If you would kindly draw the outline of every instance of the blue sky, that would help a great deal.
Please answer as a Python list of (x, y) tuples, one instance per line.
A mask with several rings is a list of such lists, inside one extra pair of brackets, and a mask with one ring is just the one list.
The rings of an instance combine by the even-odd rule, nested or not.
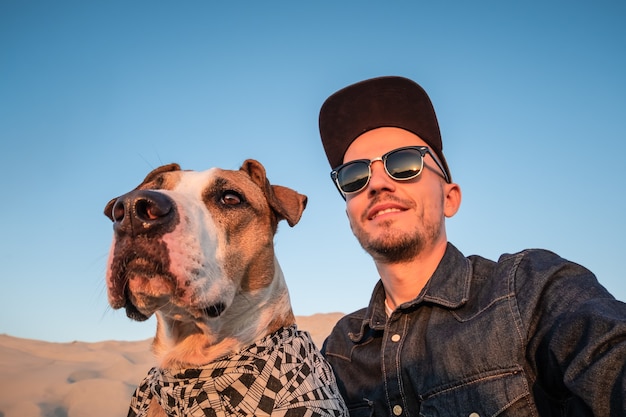
[(444, 141), (444, 149), (454, 180), (462, 186), (463, 200), (459, 213), (447, 223), (449, 240), (467, 255), (478, 254), (491, 258), (530, 247), (548, 248), (591, 269), (616, 297), (626, 301), (623, 266), (626, 205), (624, 163), (626, 146), (626, 6), (623, 2), (541, 1), (511, 2), (491, 1), (289, 2), (43, 1), (5, 0), (0, 3), (0, 162), (2, 190), (0, 256), (0, 333), (55, 342), (146, 339), (154, 334), (154, 322), (135, 323), (107, 306), (104, 272), (113, 226), (101, 212), (109, 199), (134, 188), (151, 168), (177, 161), (183, 168), (202, 170), (214, 166), (237, 169), (247, 157), (262, 161), (272, 182), (293, 188), (310, 198), (301, 222), (293, 228), (281, 223), (275, 242), (297, 315), (351, 311), (366, 305), (377, 278), (375, 267), (350, 233), (342, 200), (331, 183), (317, 128), (318, 109), (328, 95), (353, 82), (380, 75), (401, 75), (414, 79), (428, 91), (437, 111)]

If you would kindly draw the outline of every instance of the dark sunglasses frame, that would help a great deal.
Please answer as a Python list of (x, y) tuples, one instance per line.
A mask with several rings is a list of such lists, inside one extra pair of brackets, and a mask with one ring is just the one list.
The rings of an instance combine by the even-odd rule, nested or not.
[[(382, 161), (384, 166), (385, 171), (389, 177), (397, 181), (407, 181), (418, 177), (424, 169), (424, 158), (426, 154), (429, 154), (441, 171), (446, 182), (450, 184), (450, 180), (442, 165), (428, 147), (422, 146), (408, 146), (395, 149), (392, 150), (379, 157), (370, 160), (366, 159), (361, 159), (350, 161), (339, 166), (332, 170), (330, 174), (334, 184), (344, 199), (345, 200), (347, 194), (352, 194), (357, 193), (366, 188), (369, 183), (371, 176), (371, 164), (376, 161)], [(420, 169), (414, 174), (405, 178), (395, 178), (389, 171), (387, 165), (387, 160), (394, 154), (406, 150), (416, 150), (420, 156)], [(368, 173), (367, 178), (363, 186), (356, 190), (347, 192), (342, 189), (339, 183), (339, 174), (342, 169), (355, 164), (367, 164)]]

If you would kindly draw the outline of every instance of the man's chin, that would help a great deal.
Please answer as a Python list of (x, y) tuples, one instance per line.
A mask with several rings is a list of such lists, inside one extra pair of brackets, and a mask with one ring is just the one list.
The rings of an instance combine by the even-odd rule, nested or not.
[(407, 239), (394, 240), (390, 239), (379, 239), (366, 242), (361, 241), (361, 245), (368, 254), (369, 254), (377, 261), (385, 263), (403, 263), (414, 259), (419, 252), (421, 247), (421, 241), (416, 239), (411, 240)]

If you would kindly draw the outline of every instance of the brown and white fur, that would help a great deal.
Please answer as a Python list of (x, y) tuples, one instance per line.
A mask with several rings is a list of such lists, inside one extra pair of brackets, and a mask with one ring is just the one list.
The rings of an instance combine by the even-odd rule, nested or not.
[[(106, 277), (109, 303), (115, 310), (124, 307), (130, 319), (141, 321), (155, 314), (157, 319), (157, 330), (152, 347), (161, 368), (178, 368), (199, 366), (241, 349), (284, 326), (290, 326), (295, 322), (284, 277), (274, 253), (273, 240), (279, 221), (285, 219), (291, 227), (298, 222), (306, 205), (307, 197), (285, 187), (269, 184), (263, 165), (254, 160), (247, 160), (238, 171), (214, 168), (201, 172), (181, 170), (177, 164), (166, 165), (153, 170), (136, 189), (109, 202), (104, 212), (113, 222), (114, 236), (108, 262)], [(152, 402), (149, 415), (164, 415), (163, 410)]]

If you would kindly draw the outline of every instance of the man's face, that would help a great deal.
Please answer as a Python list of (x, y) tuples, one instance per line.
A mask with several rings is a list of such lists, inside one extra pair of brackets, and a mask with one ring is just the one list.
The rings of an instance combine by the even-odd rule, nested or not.
[[(429, 154), (424, 159), (424, 168), (419, 176), (407, 181), (397, 181), (388, 176), (381, 161), (371, 163), (371, 177), (368, 184), (363, 190), (346, 196), (346, 210), (352, 230), (362, 246), (376, 261), (393, 263), (409, 261), (425, 251), (431, 251), (436, 245), (446, 243), (444, 220), (445, 216), (455, 214), (446, 212), (446, 192), (456, 184), (446, 184), (439, 169)], [(366, 132), (357, 138), (349, 147), (344, 156), (344, 162), (360, 159), (374, 159), (394, 149), (406, 146), (429, 146), (416, 135), (400, 128), (384, 127)]]

